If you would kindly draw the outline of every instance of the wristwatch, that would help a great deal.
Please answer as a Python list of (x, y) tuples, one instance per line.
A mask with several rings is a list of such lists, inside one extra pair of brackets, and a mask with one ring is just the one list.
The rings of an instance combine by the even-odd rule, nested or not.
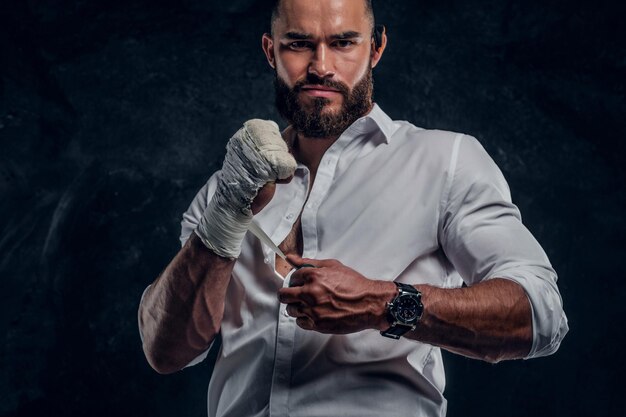
[(395, 339), (399, 339), (403, 335), (410, 330), (414, 330), (422, 315), (424, 307), (421, 301), (421, 292), (411, 285), (394, 282), (398, 288), (398, 295), (392, 301), (387, 303), (387, 318), (390, 324), (389, 329), (380, 332), (381, 335)]

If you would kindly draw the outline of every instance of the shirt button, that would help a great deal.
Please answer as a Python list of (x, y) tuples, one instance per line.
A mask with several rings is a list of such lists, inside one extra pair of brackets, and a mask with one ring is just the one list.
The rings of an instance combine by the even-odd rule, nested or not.
[(288, 220), (292, 220), (294, 218), (294, 214), (293, 213), (289, 213), (286, 217)]
[(264, 258), (264, 262), (265, 264), (269, 264), (271, 262), (270, 259), (271, 258)]

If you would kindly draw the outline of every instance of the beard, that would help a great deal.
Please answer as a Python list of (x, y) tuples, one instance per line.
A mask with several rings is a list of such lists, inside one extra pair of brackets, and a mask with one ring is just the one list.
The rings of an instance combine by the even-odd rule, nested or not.
[[(281, 116), (294, 127), (296, 131), (307, 137), (318, 138), (338, 137), (355, 121), (367, 113), (372, 107), (373, 85), (372, 71), (371, 64), (366, 74), (357, 82), (352, 90), (343, 83), (325, 78), (321, 78), (313, 74), (308, 74), (306, 78), (299, 81), (291, 89), (275, 72), (275, 104)], [(323, 97), (314, 97), (310, 106), (306, 106), (298, 99), (304, 85), (320, 85), (338, 90), (343, 97), (341, 109), (334, 111), (325, 111), (326, 107), (332, 102), (328, 99)]]

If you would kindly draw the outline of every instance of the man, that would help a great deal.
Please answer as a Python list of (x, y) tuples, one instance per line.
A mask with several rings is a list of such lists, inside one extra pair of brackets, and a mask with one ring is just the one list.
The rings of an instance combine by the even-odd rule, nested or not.
[[(209, 416), (445, 416), (444, 377), (440, 348), (491, 362), (553, 354), (568, 329), (553, 269), (538, 243), (522, 224), (500, 171), (475, 139), (461, 134), (419, 129), (406, 122), (393, 121), (373, 102), (371, 72), (383, 55), (387, 41), (384, 30), (373, 35), (374, 19), (369, 0), (281, 0), (274, 11), (271, 34), (264, 34), (262, 43), (269, 65), (275, 70), (277, 107), (290, 124), (281, 137), (273, 123), (251, 120), (230, 139), (222, 171), (212, 176), (182, 218), (181, 250), (143, 295), (138, 318), (146, 357), (157, 372), (170, 373), (202, 360), (219, 332), (223, 343), (209, 384)], [(253, 221), (289, 256), (285, 261), (247, 230)]]

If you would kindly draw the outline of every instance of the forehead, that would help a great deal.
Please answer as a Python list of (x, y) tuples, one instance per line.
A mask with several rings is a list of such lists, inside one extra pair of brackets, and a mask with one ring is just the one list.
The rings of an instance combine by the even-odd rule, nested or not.
[(366, 12), (365, 2), (361, 0), (282, 0), (278, 18), (274, 23), (274, 30), (278, 35), (292, 31), (315, 34), (334, 34), (348, 31), (365, 32), (369, 24)]

